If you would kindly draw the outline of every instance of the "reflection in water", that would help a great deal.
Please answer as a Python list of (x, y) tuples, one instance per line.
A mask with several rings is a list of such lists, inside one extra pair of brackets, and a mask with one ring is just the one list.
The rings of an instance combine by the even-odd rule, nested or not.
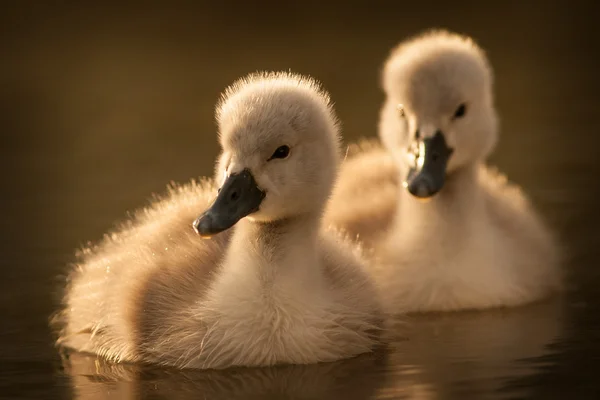
[(479, 312), (465, 312), (411, 317), (398, 326), (404, 338), (396, 341), (386, 350), (339, 362), (305, 366), (286, 366), (271, 368), (241, 368), (217, 371), (185, 370), (170, 370), (110, 363), (91, 355), (71, 353), (64, 356), (64, 371), (70, 376), (76, 398), (82, 400), (160, 398), (197, 399), (307, 398), (337, 399), (400, 398), (431, 399), (482, 395), (501, 391), (508, 380), (527, 376), (536, 372), (540, 366), (519, 361), (546, 354), (547, 348), (561, 334), (563, 308), (561, 302), (557, 300), (514, 309)]
[(286, 366), (266, 368), (240, 368), (225, 370), (170, 370), (121, 364), (111, 364), (94, 356), (77, 353), (70, 353), (64, 357), (65, 371), (70, 375), (76, 400), (163, 398), (192, 399), (268, 399), (272, 398), (307, 399), (323, 398), (328, 399), (371, 399), (377, 387), (381, 385), (384, 375), (379, 372), (385, 362), (385, 355), (372, 353), (339, 362), (302, 366)]
[(530, 375), (538, 370), (538, 366), (520, 361), (548, 353), (546, 347), (559, 337), (563, 328), (563, 303), (558, 299), (549, 301), (513, 309), (451, 313), (410, 317), (407, 321), (406, 340), (393, 343), (389, 364), (398, 366), (394, 375), (400, 379), (388, 379), (389, 386), (382, 388), (379, 393), (381, 398), (387, 398), (412, 388), (411, 394), (419, 393), (418, 398), (431, 399), (466, 396), (472, 399), (501, 390), (508, 379)]

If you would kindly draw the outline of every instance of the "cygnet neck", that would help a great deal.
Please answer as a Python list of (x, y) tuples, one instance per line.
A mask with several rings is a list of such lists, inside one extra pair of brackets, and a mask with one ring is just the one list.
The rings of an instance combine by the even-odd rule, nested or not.
[[(316, 285), (321, 275), (321, 265), (317, 243), (320, 219), (320, 214), (310, 213), (268, 222), (253, 221), (245, 218), (237, 223), (229, 251), (231, 255), (243, 254), (248, 257), (249, 264), (253, 264), (257, 269), (261, 280), (268, 285), (276, 281), (285, 282), (297, 286)], [(245, 269), (249, 266), (240, 266)]]
[(235, 234), (252, 238), (258, 244), (269, 247), (277, 246), (278, 242), (288, 239), (289, 237), (296, 236), (305, 244), (315, 241), (317, 237), (319, 224), (319, 215), (312, 213), (306, 213), (301, 215), (270, 221), (254, 221), (247, 218), (240, 222)]
[(464, 166), (448, 175), (442, 189), (430, 199), (419, 199), (409, 193), (406, 188), (400, 186), (399, 205), (396, 223), (406, 226), (406, 221), (414, 221), (422, 216), (423, 225), (427, 225), (427, 229), (438, 228), (445, 226), (455, 227), (460, 226), (466, 226), (479, 207), (483, 205), (483, 199), (481, 191), (478, 185), (478, 177), (479, 163)]

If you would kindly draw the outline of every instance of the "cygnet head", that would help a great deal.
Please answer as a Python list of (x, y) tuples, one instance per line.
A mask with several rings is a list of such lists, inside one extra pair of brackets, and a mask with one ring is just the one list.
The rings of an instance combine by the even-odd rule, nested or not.
[(421, 198), (429, 198), (441, 190), (447, 177), (464, 167), (481, 161), (492, 151), (497, 139), (497, 118), (494, 106), (492, 70), (483, 51), (471, 38), (443, 31), (432, 31), (402, 43), (392, 51), (385, 64), (383, 75), (383, 85), (386, 95), (386, 100), (381, 113), (379, 130), (382, 141), (399, 163), (403, 184), (412, 195)]
[(227, 229), (246, 216), (253, 221), (268, 222), (307, 215), (320, 215), (332, 188), (340, 158), (340, 139), (337, 119), (328, 95), (314, 79), (296, 74), (295, 73), (257, 73), (238, 80), (225, 91), (217, 107), (216, 116), (222, 150), (217, 166), (216, 175), (220, 181), (221, 187), (213, 205), (193, 223), (198, 234), (209, 236)]

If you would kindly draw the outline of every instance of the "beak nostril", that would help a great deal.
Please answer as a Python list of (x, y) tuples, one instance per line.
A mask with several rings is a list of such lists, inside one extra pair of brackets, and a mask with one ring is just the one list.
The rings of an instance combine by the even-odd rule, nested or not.
[(239, 197), (239, 195), (237, 191), (233, 191), (230, 196), (230, 199), (233, 201), (237, 200)]

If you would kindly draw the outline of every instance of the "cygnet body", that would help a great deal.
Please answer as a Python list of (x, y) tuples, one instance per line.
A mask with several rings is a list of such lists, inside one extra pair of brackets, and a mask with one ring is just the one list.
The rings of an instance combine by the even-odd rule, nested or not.
[[(342, 168), (337, 187), (329, 205), (325, 223), (336, 226), (363, 240), (374, 249), (373, 274), (381, 285), (385, 307), (391, 313), (461, 310), (520, 305), (544, 298), (561, 287), (560, 250), (553, 234), (539, 217), (522, 191), (484, 163), (497, 141), (497, 117), (494, 105), (492, 70), (482, 49), (471, 38), (443, 31), (431, 31), (401, 43), (391, 54), (385, 64), (383, 82), (386, 98), (380, 114), (379, 134), (384, 148), (372, 142), (355, 152)], [(365, 186), (366, 182), (381, 182), (382, 190), (375, 187), (356, 202), (349, 202), (346, 194), (352, 186)], [(378, 216), (365, 222), (362, 217), (370, 213)], [(345, 202), (344, 210), (336, 207)]]
[(220, 190), (213, 203), (216, 187), (209, 181), (174, 189), (167, 198), (154, 204), (101, 243), (84, 251), (70, 278), (60, 319), (64, 325), (59, 343), (76, 350), (95, 353), (115, 361), (147, 362), (184, 368), (224, 368), (232, 366), (265, 366), (279, 364), (305, 364), (338, 360), (370, 351), (378, 342), (380, 307), (375, 287), (364, 269), (359, 248), (334, 232), (320, 229), (321, 214), (335, 178), (340, 157), (338, 123), (328, 95), (313, 79), (289, 73), (251, 74), (226, 89), (216, 113), (222, 151), (217, 167)]

